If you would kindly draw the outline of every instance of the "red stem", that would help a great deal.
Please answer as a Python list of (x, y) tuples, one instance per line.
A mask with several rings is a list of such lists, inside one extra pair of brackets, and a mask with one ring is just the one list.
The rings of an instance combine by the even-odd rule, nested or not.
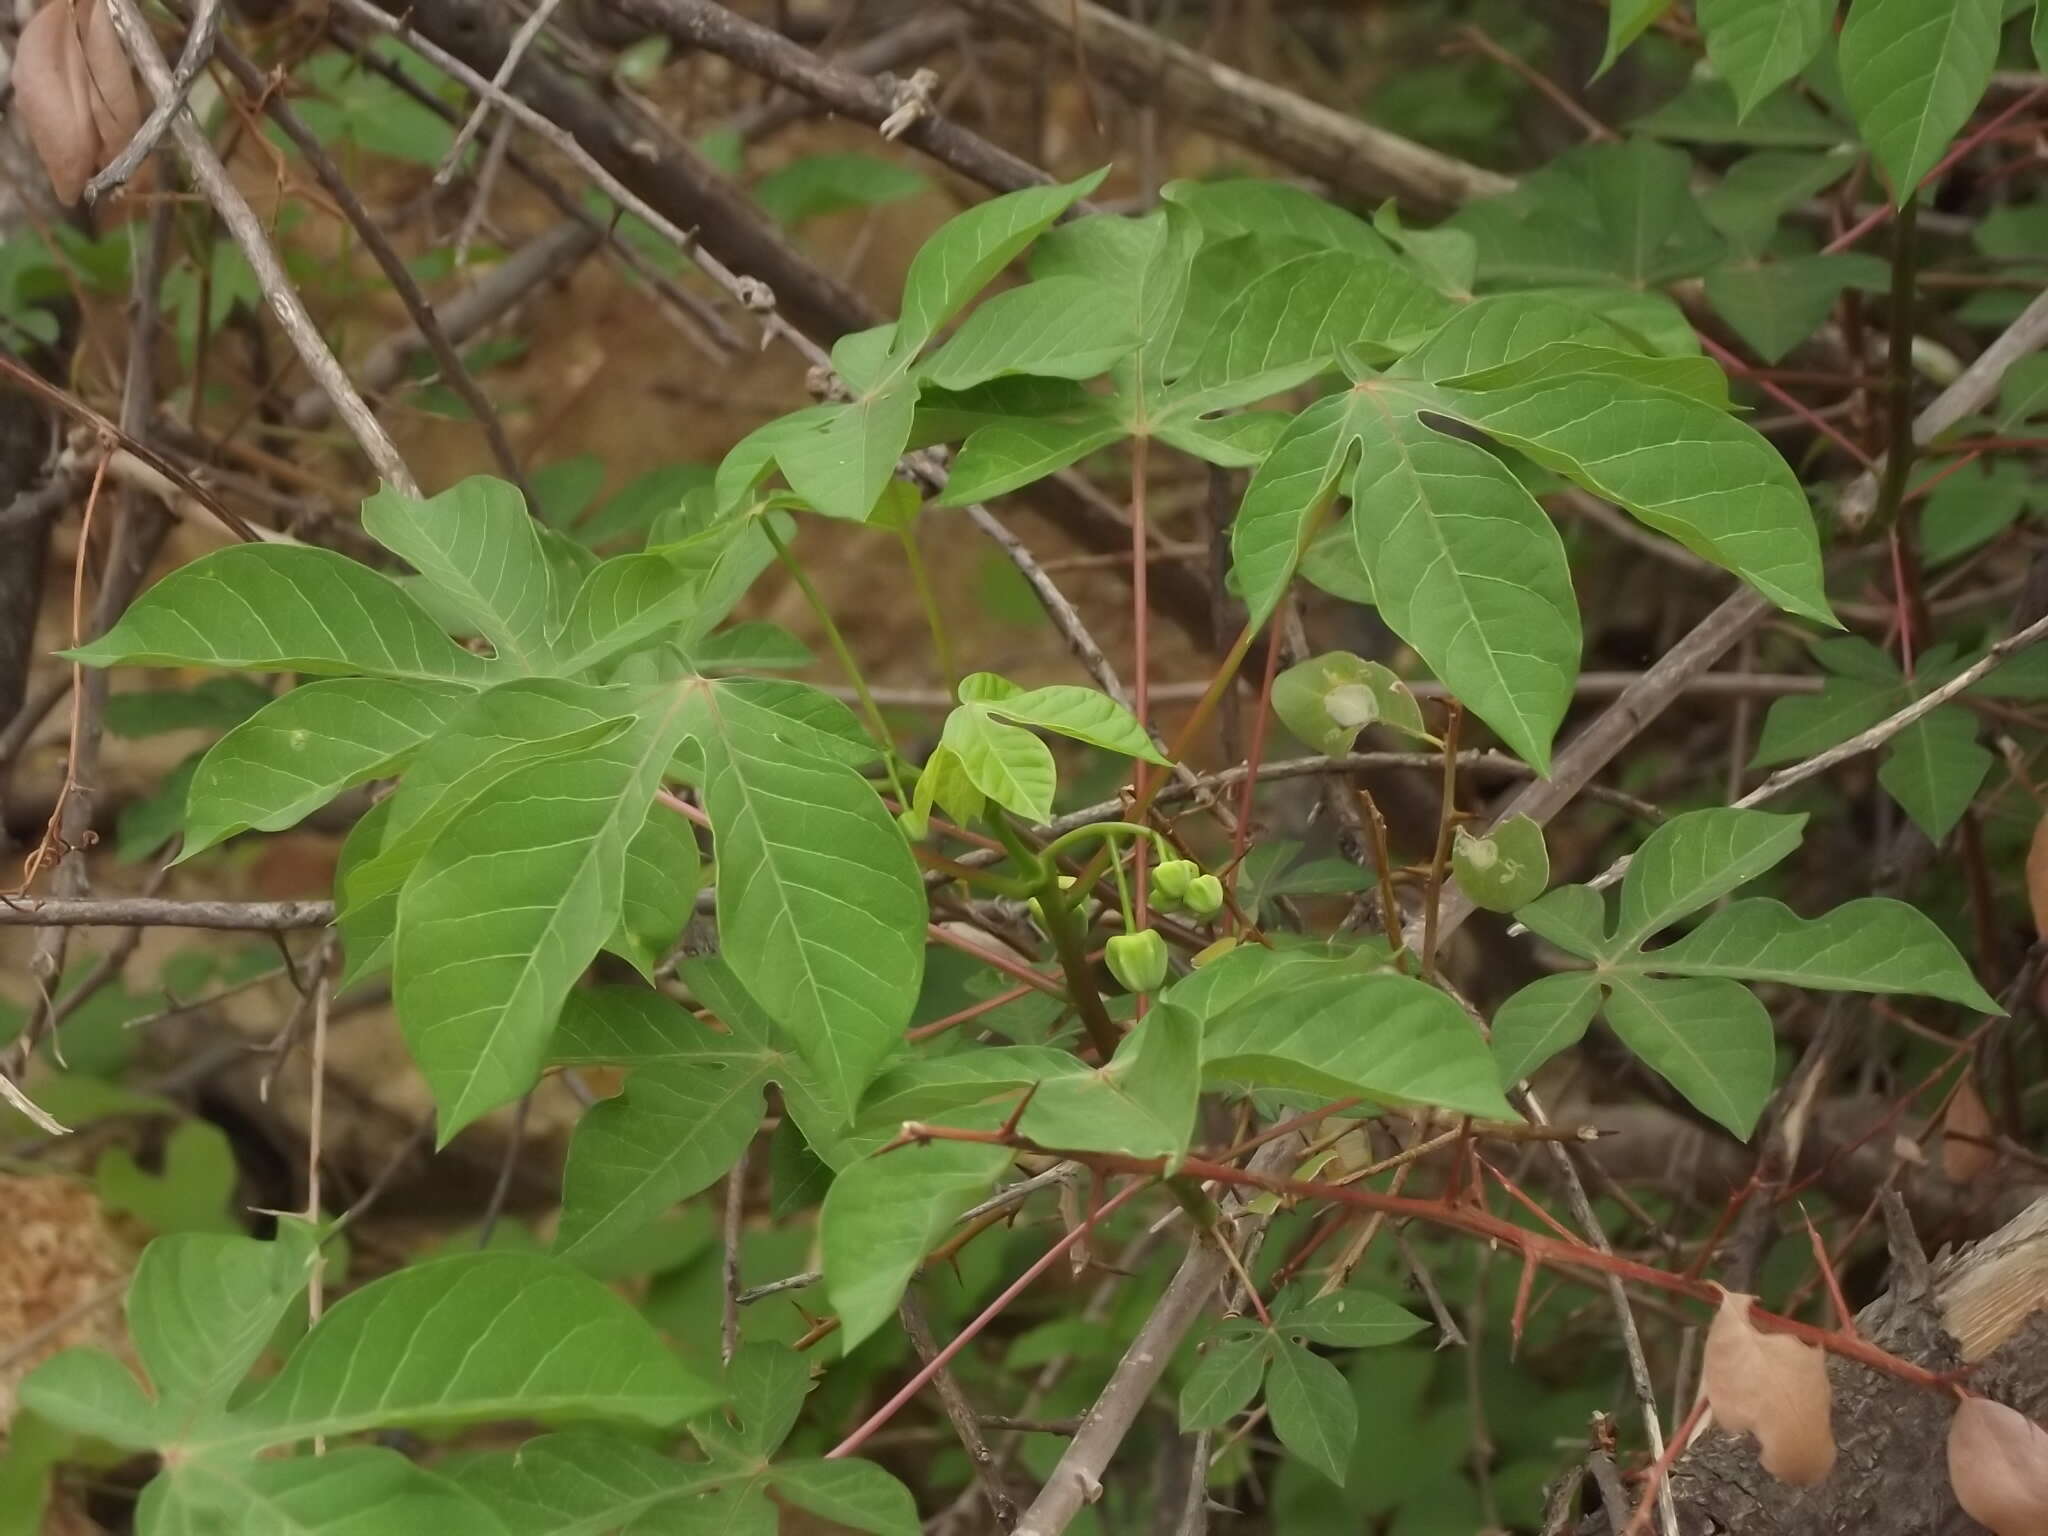
[[(2029, 109), (2048, 92), (2048, 86), (2036, 86), (1953, 146), (1920, 181), (1914, 190), (1929, 185), (2014, 118)], [(1889, 220), (1896, 211), (1898, 199), (1894, 198), (1865, 217), (1823, 248), (1823, 254), (1832, 254), (1846, 249)]]

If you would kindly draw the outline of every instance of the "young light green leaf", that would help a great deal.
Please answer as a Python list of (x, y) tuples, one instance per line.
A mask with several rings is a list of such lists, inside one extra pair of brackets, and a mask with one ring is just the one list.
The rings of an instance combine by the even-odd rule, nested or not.
[(1747, 988), (1727, 978), (1654, 979), (1637, 974), (1611, 971), (1603, 974), (1612, 987), (1605, 1009), (1607, 1020), (1625, 1045), (1704, 1113), (1746, 1141), (1771, 1092), (1776, 1061), (1770, 1014)]
[(917, 395), (916, 384), (899, 374), (893, 374), (872, 392), (845, 404), (832, 406), (802, 432), (791, 432), (776, 442), (776, 460), (795, 493), (821, 514), (851, 522), (865, 522), (877, 504), (909, 442)]
[(292, 1353), (280, 1372), (216, 1431), (219, 1441), (250, 1449), (321, 1435), (341, 1435), (381, 1426), (421, 1426), (503, 1418), (611, 1418), (665, 1428), (711, 1408), (719, 1394), (688, 1372), (631, 1304), (566, 1262), (538, 1254), (498, 1251), (455, 1255), (410, 1266), (351, 1293), (329, 1311)]
[(931, 810), (936, 804), (957, 824), (968, 825), (982, 815), (986, 808), (986, 795), (970, 774), (963, 760), (952, 749), (942, 745), (932, 751), (921, 770), (913, 791), (911, 807), (901, 814), (900, 821), (911, 838), (919, 841), (929, 833)]
[(895, 1047), (916, 1001), (922, 976), (926, 901), (909, 848), (872, 789), (856, 771), (840, 762), (793, 755), (767, 711), (735, 707), (729, 684), (700, 687), (691, 697), (707, 770), (705, 794), (718, 862), (717, 907), (724, 956), (746, 988), (820, 1072), (834, 1109), (848, 1115), (876, 1067)]
[(920, 1526), (914, 1500), (908, 1488), (875, 1463), (855, 1459), (786, 1461), (770, 1467), (769, 1477), (782, 1500), (834, 1524), (878, 1536), (917, 1536)]
[(204, 1233), (184, 1233), (156, 1238), (144, 1251), (125, 1303), (132, 1340), (159, 1399), (186, 1415), (221, 1408), (268, 1344), (286, 1310), (306, 1288), (318, 1258), (317, 1241), (308, 1224), (285, 1217), (273, 1242)]
[(1929, 839), (1938, 844), (1945, 840), (1974, 798), (1995, 761), (1992, 753), (1977, 742), (1977, 718), (1961, 705), (1945, 705), (1913, 723), (1894, 737), (1889, 754), (1877, 773), (1879, 781)]
[(1102, 373), (1139, 343), (1134, 318), (1122, 296), (1113, 289), (1084, 277), (1048, 277), (996, 295), (981, 304), (918, 372), (923, 381), (956, 392), (1011, 373), (1086, 380)]
[(1484, 836), (1473, 836), (1460, 826), (1454, 841), (1451, 860), (1453, 875), (1466, 895), (1486, 911), (1511, 912), (1533, 901), (1549, 883), (1550, 864), (1541, 826), (1526, 814), (1517, 814), (1502, 821)]
[(1556, 888), (1515, 913), (1518, 920), (1536, 934), (1572, 954), (1595, 960), (1611, 952), (1615, 946), (1608, 936), (1608, 904), (1603, 893), (1586, 885), (1567, 885)]
[(902, 1148), (852, 1163), (838, 1174), (825, 1200), (819, 1223), (827, 1294), (839, 1319), (848, 1353), (893, 1315), (908, 1283), (935, 1242), (958, 1217), (985, 1196), (1011, 1155), (1005, 1148), (969, 1143), (936, 1141)]
[(1246, 1407), (1264, 1379), (1274, 1340), (1263, 1330), (1246, 1329), (1219, 1337), (1202, 1356), (1181, 1388), (1178, 1407), (1181, 1430), (1192, 1433), (1221, 1427)]
[(87, 665), (203, 666), (330, 675), (362, 674), (480, 686), (499, 672), (492, 663), (459, 647), (438, 627), (423, 608), (389, 579), (334, 551), (300, 545), (240, 544), (215, 551), (168, 574), (131, 603), (116, 626), (98, 639), (63, 655)]
[(182, 861), (241, 832), (288, 828), (350, 786), (389, 773), (416, 745), (436, 732), (469, 694), (453, 685), (371, 678), (339, 678), (308, 683), (275, 700), (221, 738), (203, 757), (188, 792)]
[(662, 1455), (626, 1437), (580, 1429), (526, 1440), (517, 1450), (463, 1457), (446, 1468), (448, 1478), (494, 1511), (508, 1536), (604, 1536), (631, 1527), (641, 1516), (665, 1506), (679, 1505), (685, 1522), (697, 1513), (687, 1505), (731, 1478), (730, 1471), (703, 1463), (685, 1463)]
[(1827, 37), (1835, 16), (1835, 0), (1699, 0), (1696, 19), (1705, 35), (1709, 61), (1735, 91), (1738, 114), (1744, 116), (1762, 100), (1805, 68)]
[(701, 855), (692, 825), (670, 805), (656, 803), (627, 847), (619, 925), (606, 946), (633, 964), (652, 983), (652, 973), (666, 955), (694, 911), (695, 898), (703, 883)]
[(1448, 388), (1483, 391), (1584, 374), (1602, 374), (1689, 398), (1722, 410), (1732, 409), (1727, 377), (1716, 364), (1703, 356), (1649, 356), (1636, 351), (1578, 341), (1553, 342), (1511, 361), (1438, 381)]
[(1966, 962), (1938, 926), (1913, 906), (1882, 898), (1859, 898), (1808, 921), (1777, 901), (1755, 898), (1735, 902), (1716, 912), (1677, 942), (1643, 955), (1644, 964), (1660, 972), (1688, 976), (1718, 976), (1780, 982), (1815, 989), (1879, 993), (1908, 993), (1941, 998), (1992, 1015), (2002, 1011), (1971, 973)]
[(939, 505), (953, 507), (991, 500), (1051, 474), (1124, 437), (1126, 429), (1104, 404), (1082, 406), (1066, 416), (1038, 420), (1022, 419), (994, 423), (975, 430), (967, 439), (953, 465), (946, 488), (938, 497)]
[(515, 769), (486, 788), (436, 837), (406, 881), (398, 899), (393, 962), (393, 999), (411, 1051), (435, 1095), (442, 1143), (472, 1119), (527, 1092), (540, 1069), (549, 1033), (571, 984), (618, 927), (628, 845), (644, 824), (649, 804), (679, 740), (680, 720), (667, 704), (599, 747)]
[[(945, 723), (940, 748), (979, 794), (1036, 824), (1050, 820), (1057, 777), (1051, 750), (1030, 731), (994, 718), (986, 708), (965, 703), (951, 712)], [(921, 775), (918, 798), (925, 807), (945, 787), (936, 775), (928, 781)], [(941, 776), (949, 770), (942, 764), (936, 772)]]
[(1728, 808), (1690, 812), (1671, 819), (1653, 831), (1633, 857), (1623, 883), (1616, 945), (1622, 949), (1634, 948), (1681, 917), (1708, 904), (1771, 868), (1798, 847), (1807, 817)]
[(547, 633), (551, 604), (551, 569), (517, 487), (487, 476), (471, 476), (436, 497), (419, 501), (383, 487), (364, 501), (362, 512), (363, 529), (454, 601), (493, 646), (499, 658), (527, 674), (546, 671), (549, 660)]
[(1428, 1327), (1424, 1320), (1393, 1301), (1368, 1291), (1347, 1290), (1283, 1305), (1274, 1314), (1275, 1330), (1284, 1335), (1337, 1348), (1379, 1347), (1401, 1342)]
[(993, 673), (975, 673), (962, 680), (958, 691), (963, 703), (971, 703), (1005, 719), (1046, 730), (1107, 750), (1165, 766), (1169, 762), (1151, 743), (1142, 726), (1128, 710), (1098, 690), (1071, 685), (1049, 685), (1025, 690)]
[(1068, 184), (1026, 188), (981, 203), (948, 221), (923, 244), (906, 274), (898, 325), (897, 355), (906, 358), (921, 350), (947, 321), (1062, 214), (1101, 184), (1106, 168)]
[(1396, 974), (1361, 974), (1339, 962), (1302, 963), (1208, 1020), (1202, 1048), (1207, 1081), (1240, 1081), (1338, 1096), (1358, 1094), (1393, 1103), (1425, 1104), (1492, 1119), (1517, 1119), (1501, 1095), (1497, 1075), (1484, 1045), (1458, 1006), (1436, 988)]
[(1750, 427), (1725, 413), (1688, 398), (1641, 386), (1609, 374), (1583, 374), (1569, 380), (1477, 393), (1443, 394), (1442, 410), (1500, 439), (1597, 494), (1608, 498), (1701, 556), (1739, 575), (1787, 611), (1835, 624), (1824, 590), (1817, 535), (1803, 491), (1778, 452)]
[(1365, 389), (1374, 406), (1354, 416), (1361, 439), (1349, 525), (1379, 601), (1380, 614), (1457, 696), (1539, 772), (1547, 772), (1551, 740), (1570, 702), (1581, 646), (1577, 606), (1562, 540), (1531, 496), (1495, 457), (1469, 442), (1434, 431), (1413, 414), (1379, 405), (1374, 391)]
[(1866, 143), (1884, 170), (1898, 201), (1910, 196), (1973, 110), (1988, 84), (1998, 49), (2003, 12), (2000, 0), (1855, 0), (1839, 38), (1839, 62), (1845, 93)]
[(1283, 1341), (1275, 1351), (1267, 1379), (1266, 1402), (1273, 1427), (1284, 1448), (1339, 1485), (1344, 1483), (1357, 1428), (1357, 1410), (1352, 1391), (1335, 1365), (1300, 1345)]
[(1514, 993), (1495, 1011), (1490, 1044), (1504, 1086), (1520, 1082), (1559, 1052), (1579, 1042), (1601, 1004), (1602, 992), (1595, 971), (1572, 971), (1543, 977)]
[(1299, 663), (1277, 675), (1272, 690), (1272, 706), (1284, 725), (1305, 744), (1329, 756), (1350, 751), (1362, 729), (1376, 724), (1416, 737), (1426, 734), (1418, 704), (1409, 688), (1388, 668), (1345, 651), (1336, 651)]
[(572, 1139), (563, 1178), (562, 1215), (554, 1251), (565, 1256), (598, 1250), (659, 1219), (670, 1207), (708, 1187), (734, 1165), (760, 1127), (764, 1074), (738, 1065), (647, 1065), (634, 1070), (620, 1095), (600, 1102), (584, 1115)]

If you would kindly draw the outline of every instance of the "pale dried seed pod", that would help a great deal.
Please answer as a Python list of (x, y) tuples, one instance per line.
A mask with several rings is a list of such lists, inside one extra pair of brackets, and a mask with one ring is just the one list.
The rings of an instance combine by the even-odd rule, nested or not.
[(1733, 1433), (1751, 1433), (1758, 1442), (1762, 1465), (1771, 1475), (1788, 1484), (1811, 1485), (1825, 1480), (1835, 1461), (1836, 1447), (1830, 1423), (1832, 1395), (1823, 1352), (1788, 1336), (1761, 1332), (1749, 1319), (1753, 1296), (1725, 1291), (1703, 1352), (1702, 1387), (1718, 1422)]
[(130, 63), (117, 35), (106, 0), (77, 0), (77, 24), (90, 81), (90, 105), (100, 144), (95, 169), (111, 161), (127, 144), (141, 124), (143, 114)]
[(1974, 1068), (1966, 1071), (1956, 1092), (1950, 1099), (1943, 1116), (1941, 1158), (1943, 1173), (1959, 1185), (1972, 1182), (1996, 1166), (1999, 1154), (1993, 1144), (1995, 1130), (1987, 1107), (1978, 1088)]
[(2048, 1431), (2013, 1409), (1985, 1398), (1965, 1398), (1953, 1419), (1947, 1445), (1948, 1471), (1957, 1501), (1968, 1515), (1998, 1536), (2048, 1536)]
[(51, 183), (60, 204), (74, 206), (99, 161), (99, 136), (90, 105), (83, 45), (73, 24), (69, 0), (49, 0), (21, 30), (11, 78), (19, 114), (28, 138)]

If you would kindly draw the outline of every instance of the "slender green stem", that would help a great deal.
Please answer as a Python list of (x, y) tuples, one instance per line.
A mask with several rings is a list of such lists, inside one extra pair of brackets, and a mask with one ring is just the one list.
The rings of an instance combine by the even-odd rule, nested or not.
[(1032, 850), (1000, 811), (992, 811), (988, 819), (992, 830), (1021, 869), (1039, 873), (1038, 898), (1039, 912), (1067, 981), (1068, 994), (1092, 1043), (1105, 1065), (1114, 1055), (1121, 1037), (1095, 984), (1088, 962), (1084, 931), (1073, 904), (1085, 898), (1085, 886), (1076, 884), (1071, 895), (1061, 888), (1057, 867), (1049, 858)]
[(1135, 933), (1140, 925), (1134, 911), (1130, 883), (1122, 856), (1114, 850), (1112, 844), (1110, 863), (1118, 893), (1124, 932)]
[(898, 802), (907, 807), (911, 800), (898, 773), (897, 754), (891, 733), (860, 669), (831, 613), (803, 567), (776, 530), (771, 519), (763, 518), (760, 523), (780, 562), (793, 578), (811, 610), (822, 626), (830, 644), (867, 716), (868, 723), (883, 748), (885, 769)]
[(1162, 859), (1173, 857), (1173, 850), (1155, 829), (1139, 823), (1120, 821), (1106, 821), (1086, 824), (1057, 837), (1044, 846), (1041, 856), (1049, 860), (1069, 849), (1097, 839), (1110, 844), (1119, 836), (1148, 838)]
[(956, 687), (961, 675), (917, 541), (914, 522), (900, 529), (900, 538), (911, 577), (923, 609), (932, 636), (937, 658), (950, 689)]

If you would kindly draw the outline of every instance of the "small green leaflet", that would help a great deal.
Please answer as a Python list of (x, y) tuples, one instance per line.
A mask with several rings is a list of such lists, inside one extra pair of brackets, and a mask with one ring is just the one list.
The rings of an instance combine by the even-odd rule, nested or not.
[(1839, 39), (1839, 61), (1845, 92), (1864, 139), (1886, 173), (1896, 201), (1909, 197), (1968, 118), (1989, 83), (1997, 52), (2003, 16), (2002, 0), (1854, 0)]
[(365, 500), (362, 509), (363, 528), (445, 594), (492, 644), (499, 659), (528, 674), (548, 670), (547, 627), (552, 605), (550, 568), (536, 527), (517, 489), (504, 481), (477, 475), (424, 502), (383, 488)]
[(1357, 1428), (1357, 1409), (1351, 1390), (1337, 1366), (1299, 1344), (1283, 1340), (1275, 1350), (1267, 1379), (1267, 1406), (1272, 1425), (1283, 1446), (1338, 1485), (1343, 1485)]
[(1272, 1335), (1247, 1323), (1225, 1324), (1184, 1383), (1179, 1398), (1179, 1417), (1182, 1430), (1192, 1432), (1221, 1427), (1245, 1408), (1259, 1389), (1276, 1343)]
[(1742, 982), (1769, 981), (1822, 990), (1920, 994), (1990, 1013), (1999, 1011), (1945, 935), (1917, 909), (1887, 899), (1863, 898), (1810, 921), (1771, 900), (1743, 899), (1716, 911), (1683, 937), (1659, 949), (1641, 947), (1656, 934), (1769, 869), (1796, 847), (1805, 817), (1725, 809), (1687, 813), (1658, 828), (1634, 857), (1624, 881), (1617, 932), (1608, 936), (1605, 900), (1588, 886), (1563, 886), (1516, 913), (1531, 929), (1568, 952), (1593, 962), (1593, 968), (1545, 977), (1510, 997), (1495, 1013), (1491, 1044), (1503, 1081), (1515, 1082), (1579, 1039), (1604, 1000), (1607, 1020), (1628, 1046), (1704, 1112), (1746, 1139), (1771, 1090), (1776, 1052), (1769, 1014)]
[(1738, 112), (1744, 116), (1773, 91), (1799, 74), (1810, 62), (1828, 35), (1836, 10), (1835, 0), (1699, 0), (1696, 19), (1705, 35), (1709, 60), (1735, 90)]

